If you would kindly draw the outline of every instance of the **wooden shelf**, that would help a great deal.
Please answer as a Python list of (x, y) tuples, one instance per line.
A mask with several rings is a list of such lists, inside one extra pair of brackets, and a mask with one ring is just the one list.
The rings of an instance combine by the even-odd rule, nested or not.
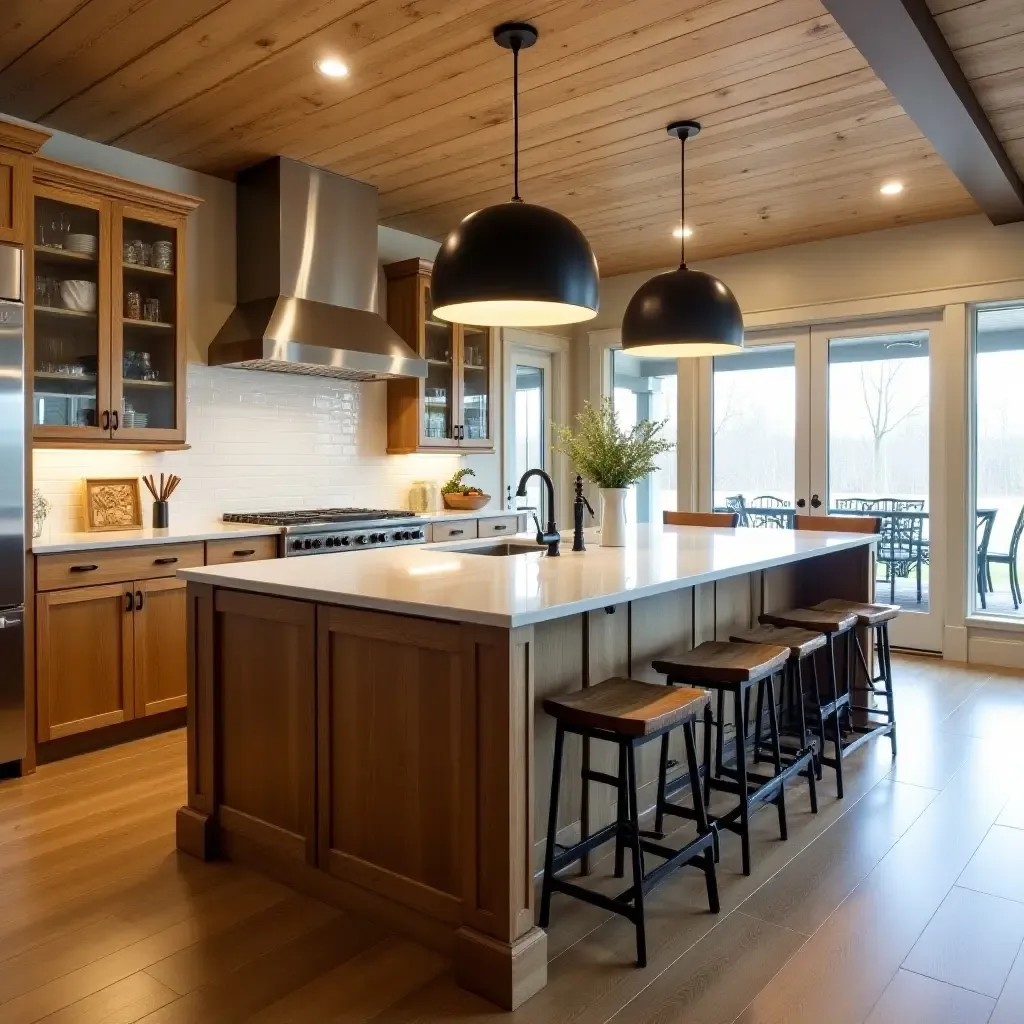
[(173, 323), (152, 321), (141, 319), (134, 319), (125, 317), (123, 320), (124, 326), (141, 327), (152, 329), (173, 330), (175, 326)]
[(172, 278), (175, 276), (175, 271), (144, 265), (127, 263), (123, 263), (123, 270), (131, 272), (137, 272), (146, 275), (151, 275)]
[(128, 378), (123, 378), (122, 381), (123, 386), (130, 387), (153, 388), (173, 388), (175, 382), (166, 380), (147, 380)]
[(96, 311), (88, 312), (55, 307), (41, 306), (35, 306), (34, 311), (39, 314), (82, 319), (95, 319), (97, 315)]
[(88, 383), (97, 381), (97, 375), (93, 374), (81, 374), (77, 375), (48, 371), (34, 371), (34, 377), (38, 380), (71, 381), (78, 381)]
[(90, 255), (43, 245), (35, 245), (34, 250), (37, 257), (57, 262), (72, 263), (91, 263), (95, 265), (98, 261), (97, 256)]
[(443, 367), (450, 370), (454, 364), (449, 360), (442, 360), (427, 358), (426, 361), (428, 365)]
[(465, 370), (469, 370), (486, 372), (489, 368), (485, 365), (476, 365), (467, 363), (463, 363), (463, 367)]

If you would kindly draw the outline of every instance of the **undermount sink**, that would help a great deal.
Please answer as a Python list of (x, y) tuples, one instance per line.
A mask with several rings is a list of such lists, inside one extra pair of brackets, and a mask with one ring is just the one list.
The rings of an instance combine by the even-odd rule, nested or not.
[(492, 556), (507, 556), (531, 554), (544, 554), (546, 549), (542, 546), (525, 542), (501, 541), (474, 545), (465, 545), (437, 546), (434, 550), (440, 550), (456, 552), (463, 554), (472, 554)]

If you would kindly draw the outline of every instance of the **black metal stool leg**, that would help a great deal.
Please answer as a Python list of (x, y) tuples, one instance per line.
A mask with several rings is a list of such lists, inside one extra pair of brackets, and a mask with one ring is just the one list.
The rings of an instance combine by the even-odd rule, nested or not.
[[(757, 689), (756, 702), (756, 715), (754, 731), (753, 762), (756, 764), (760, 762), (761, 733), (764, 707), (763, 708), (764, 701), (763, 700), (764, 692), (763, 688), (760, 684)], [(749, 708), (749, 690), (748, 692), (747, 704)]]
[(747, 776), (746, 753), (746, 731), (743, 710), (744, 700), (741, 692), (738, 688), (734, 694), (734, 710), (736, 730), (736, 778), (740, 802), (740, 809), (742, 867), (744, 875), (750, 875), (751, 867), (749, 825), (749, 790)]
[(884, 651), (883, 670), (887, 709), (890, 728), (891, 752), (894, 759), (897, 755), (897, 743), (892, 671), (889, 638), (888, 623), (884, 623), (879, 627), (881, 644)]
[(546, 845), (539, 924), (544, 928), (548, 926), (550, 915), (551, 886), (557, 834), (558, 803), (564, 742), (564, 729), (560, 722), (556, 725), (551, 790), (548, 820), (548, 832)]
[[(713, 830), (708, 822), (705, 805), (702, 797), (699, 772), (697, 763), (693, 721), (686, 721), (683, 727), (686, 752), (693, 806), (699, 835), (705, 835)], [(710, 912), (719, 913), (720, 909), (715, 863), (717, 859), (716, 846), (705, 851), (703, 855), (705, 863), (704, 869)], [(717, 830), (713, 831), (717, 840)]]
[(715, 776), (721, 775), (724, 756), (723, 750), (724, 744), (724, 693), (720, 689), (717, 694), (716, 714), (717, 730), (715, 741)]
[(640, 838), (635, 757), (635, 751), (632, 743), (625, 743), (626, 751), (628, 776), (629, 820), (631, 831), (632, 862), (637, 956), (637, 965), (644, 968), (647, 963), (643, 887), (644, 869)]
[[(711, 755), (712, 733), (714, 727), (710, 702), (704, 707), (703, 726), (703, 764), (704, 768), (703, 789), (703, 798), (706, 809), (710, 801), (711, 781)], [(717, 855), (717, 843), (716, 845), (716, 857)]]
[(660, 835), (664, 834), (664, 809), (667, 779), (669, 754), (669, 738), (667, 733), (661, 737), (660, 747), (659, 770), (655, 814), (655, 832)]
[(821, 767), (818, 752), (808, 730), (806, 718), (803, 667), (802, 659), (798, 658), (792, 668), (796, 692), (796, 701), (799, 707), (798, 718), (802, 747), (812, 749), (812, 763), (808, 770), (808, 774), (821, 778)]
[[(773, 761), (776, 775), (781, 775), (783, 770), (777, 706), (775, 700), (774, 677), (770, 675), (760, 682), (759, 689), (759, 696), (762, 691), (762, 686), (767, 692), (769, 707), (769, 722), (772, 746)], [(788, 839), (788, 831), (785, 798), (785, 783), (781, 782), (779, 786), (777, 802), (780, 832), (780, 836), (782, 840)]]
[(834, 634), (828, 634), (827, 641), (829, 680), (833, 710), (832, 714), (835, 749), (835, 764), (837, 795), (840, 800), (844, 797), (842, 739), (840, 721), (840, 710), (837, 704), (839, 695), (835, 656)]
[(825, 754), (826, 737), (823, 713), (821, 707), (820, 684), (816, 655), (811, 656), (813, 686), (814, 690), (813, 701), (817, 722), (818, 744), (817, 779), (822, 781), (823, 775), (823, 761)]
[[(628, 817), (628, 796), (625, 745), (619, 744), (618, 775), (617, 821), (624, 822)], [(614, 868), (614, 876), (620, 878), (624, 876), (624, 861), (625, 845), (621, 831), (616, 837), (616, 844)]]

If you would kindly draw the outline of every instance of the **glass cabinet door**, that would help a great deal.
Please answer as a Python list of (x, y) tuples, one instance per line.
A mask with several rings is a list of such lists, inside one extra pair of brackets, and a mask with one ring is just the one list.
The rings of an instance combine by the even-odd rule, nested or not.
[(429, 281), (423, 279), (421, 283), (423, 310), (423, 354), (427, 364), (428, 373), (423, 385), (423, 419), (421, 425), (422, 445), (426, 447), (451, 447), (457, 445), (456, 416), (456, 334), (454, 326), (434, 318)]
[(110, 432), (108, 295), (109, 261), (107, 257), (109, 209), (102, 201), (46, 188), (34, 194), (34, 243), (31, 255), (34, 293), (31, 304), (34, 330), (33, 415), (36, 436), (53, 439), (106, 438)]
[(493, 447), (492, 412), (492, 355), (491, 332), (487, 328), (467, 326), (462, 329), (462, 386), (461, 391), (460, 440), (462, 447)]
[(126, 207), (114, 209), (114, 277), (112, 375), (114, 438), (118, 440), (163, 441), (183, 440), (184, 390), (184, 340), (180, 332), (183, 287), (181, 243), (183, 235), (181, 222), (172, 217), (162, 220), (155, 213)]

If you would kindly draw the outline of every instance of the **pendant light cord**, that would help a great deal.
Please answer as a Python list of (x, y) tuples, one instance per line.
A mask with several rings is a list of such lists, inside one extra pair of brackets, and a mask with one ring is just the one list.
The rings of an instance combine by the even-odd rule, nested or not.
[(685, 153), (686, 135), (685, 133), (680, 136), (681, 151), (680, 149), (680, 185), (681, 207), (680, 248), (680, 269), (686, 269), (685, 254), (686, 237), (685, 216)]
[(518, 87), (518, 67), (519, 53), (521, 44), (519, 38), (513, 38), (511, 46), (513, 57), (513, 83), (514, 87), (513, 102), (514, 126), (514, 189), (513, 202), (522, 202), (518, 189), (519, 165), (519, 110)]

